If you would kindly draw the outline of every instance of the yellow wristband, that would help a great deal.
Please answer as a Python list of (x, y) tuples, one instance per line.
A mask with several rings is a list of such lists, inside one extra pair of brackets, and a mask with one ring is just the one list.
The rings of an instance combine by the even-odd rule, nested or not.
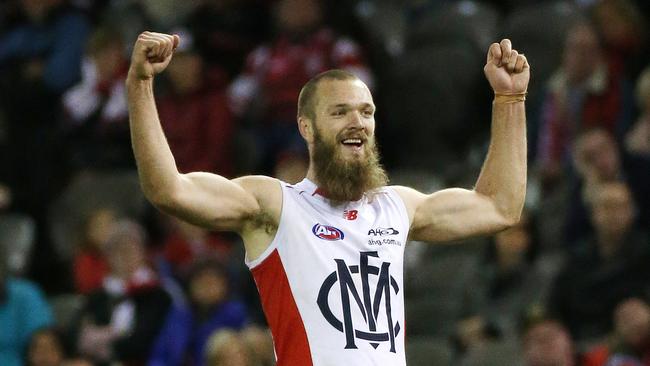
[(526, 101), (526, 98), (527, 92), (522, 92), (524, 93), (505, 94), (495, 93), (494, 101), (492, 101), (496, 104), (509, 104)]

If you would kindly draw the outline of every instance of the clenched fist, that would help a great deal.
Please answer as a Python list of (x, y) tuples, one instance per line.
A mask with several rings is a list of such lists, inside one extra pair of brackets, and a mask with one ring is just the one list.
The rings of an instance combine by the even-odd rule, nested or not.
[(167, 66), (171, 60), (174, 50), (178, 47), (180, 40), (179, 36), (152, 32), (142, 32), (139, 36), (134, 46), (131, 59), (131, 64), (128, 77), (140, 80), (148, 80), (153, 78), (155, 74), (162, 72)]
[(499, 43), (493, 43), (489, 48), (487, 56), (487, 61), (484, 70), (486, 76), (491, 86), (496, 94), (515, 94), (526, 93), (530, 77), (530, 67), (525, 56), (513, 48), (510, 39), (504, 39)]

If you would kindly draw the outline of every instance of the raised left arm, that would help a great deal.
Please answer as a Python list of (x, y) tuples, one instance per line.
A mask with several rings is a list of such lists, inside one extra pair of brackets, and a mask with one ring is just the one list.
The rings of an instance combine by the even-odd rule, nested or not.
[(490, 234), (504, 229), (518, 222), (525, 199), (527, 169), (525, 111), (524, 101), (530, 74), (530, 69), (525, 57), (512, 48), (509, 40), (505, 39), (499, 43), (495, 43), (490, 46), (484, 71), (495, 93), (492, 116), (491, 141), (486, 159), (474, 189), (470, 190), (456, 188), (446, 189), (427, 195), (405, 187), (394, 187), (406, 204), (411, 222), (410, 238), (414, 240), (431, 241), (449, 241), (473, 236)]

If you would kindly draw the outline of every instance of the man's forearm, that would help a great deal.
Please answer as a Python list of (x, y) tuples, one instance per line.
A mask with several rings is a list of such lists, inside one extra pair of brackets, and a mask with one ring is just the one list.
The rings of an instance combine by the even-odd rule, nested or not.
[(476, 185), (475, 191), (489, 197), (494, 201), (496, 206), (506, 219), (513, 222), (519, 219), (525, 199), (527, 172), (526, 119), (524, 102), (516, 102), (512, 103), (493, 103), (491, 137), (488, 153)]
[(128, 103), (132, 144), (142, 188), (146, 197), (155, 203), (161, 203), (168, 198), (169, 194), (173, 192), (178, 181), (179, 175), (174, 159), (161, 127), (155, 104), (152, 80), (140, 80), (134, 77), (127, 77)]

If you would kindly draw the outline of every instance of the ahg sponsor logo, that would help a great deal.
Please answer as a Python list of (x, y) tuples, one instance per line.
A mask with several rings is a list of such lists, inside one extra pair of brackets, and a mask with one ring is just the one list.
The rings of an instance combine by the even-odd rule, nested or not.
[(389, 228), (383, 228), (379, 227), (377, 228), (371, 229), (368, 231), (368, 235), (377, 236), (395, 235), (399, 234), (399, 231), (391, 227)]
[(332, 226), (319, 224), (318, 223), (313, 226), (312, 231), (315, 236), (323, 240), (332, 241), (342, 240), (344, 238), (344, 234), (341, 230), (337, 228)]

